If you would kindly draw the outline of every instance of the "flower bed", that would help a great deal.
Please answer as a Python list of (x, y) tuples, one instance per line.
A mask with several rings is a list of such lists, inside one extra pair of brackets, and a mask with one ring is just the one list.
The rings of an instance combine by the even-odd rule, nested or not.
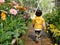
[(53, 40), (53, 44), (54, 43), (60, 44), (60, 10), (56, 11), (58, 10), (51, 12), (53, 13), (48, 13), (43, 16), (48, 24), (48, 25), (47, 29), (51, 39)]
[[(25, 7), (22, 7), (20, 8), (19, 4), (18, 6), (14, 7), (14, 5), (10, 3), (10, 4), (9, 3), (3, 3), (3, 4), (0, 4), (0, 16), (1, 18), (0, 18), (0, 45), (11, 45), (12, 39), (15, 39), (15, 38), (18, 39), (18, 43), (19, 43), (19, 45), (23, 45), (23, 42), (20, 37), (23, 36), (26, 32), (27, 31), (31, 21), (30, 18), (27, 18), (27, 20), (25, 21), (25, 18), (24, 17), (25, 15), (21, 14), (21, 13), (26, 11), (26, 8)], [(17, 8), (19, 6), (19, 8)], [(26, 23), (26, 22), (28, 22)]]

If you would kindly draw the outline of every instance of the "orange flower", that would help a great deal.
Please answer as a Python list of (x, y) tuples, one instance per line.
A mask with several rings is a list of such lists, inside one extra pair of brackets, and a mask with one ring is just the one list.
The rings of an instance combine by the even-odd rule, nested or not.
[(23, 9), (26, 10), (26, 8)]
[(22, 6), (18, 6), (15, 8), (20, 9), (22, 8)]
[(14, 6), (15, 8), (25, 11), (27, 9), (22, 6)]
[(20, 9), (25, 11), (26, 9), (27, 8), (22, 8)]
[(6, 15), (3, 11), (1, 14), (1, 19), (4, 20), (6, 19)]

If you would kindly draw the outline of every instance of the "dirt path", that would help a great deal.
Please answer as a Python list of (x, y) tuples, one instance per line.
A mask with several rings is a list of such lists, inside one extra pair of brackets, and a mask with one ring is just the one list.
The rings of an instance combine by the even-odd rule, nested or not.
[[(40, 38), (42, 39), (38, 42), (40, 43), (36, 43), (34, 40), (33, 42), (33, 39), (29, 37), (29, 34), (34, 32), (32, 31), (34, 30), (28, 30), (27, 34), (24, 36), (23, 35), (24, 45), (52, 45), (52, 44), (49, 38), (47, 37)], [(34, 38), (34, 37), (33, 36), (33, 38)]]

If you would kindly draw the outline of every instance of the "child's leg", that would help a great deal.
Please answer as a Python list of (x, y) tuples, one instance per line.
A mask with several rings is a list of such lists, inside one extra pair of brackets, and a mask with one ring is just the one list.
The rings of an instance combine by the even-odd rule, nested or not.
[(38, 31), (35, 30), (35, 37), (39, 36), (38, 35)]
[(35, 31), (35, 37), (39, 37), (38, 38), (41, 36), (40, 32), (42, 31)]
[(41, 31), (38, 31), (38, 38), (42, 37), (41, 36), (41, 33), (40, 35)]

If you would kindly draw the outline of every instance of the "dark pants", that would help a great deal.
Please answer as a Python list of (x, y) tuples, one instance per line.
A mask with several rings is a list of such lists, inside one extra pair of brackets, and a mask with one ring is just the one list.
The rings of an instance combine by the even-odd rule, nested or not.
[(38, 30), (35, 30), (35, 34), (40, 34), (41, 30), (37, 31)]
[(40, 38), (41, 36), (41, 30), (35, 30), (35, 37)]

